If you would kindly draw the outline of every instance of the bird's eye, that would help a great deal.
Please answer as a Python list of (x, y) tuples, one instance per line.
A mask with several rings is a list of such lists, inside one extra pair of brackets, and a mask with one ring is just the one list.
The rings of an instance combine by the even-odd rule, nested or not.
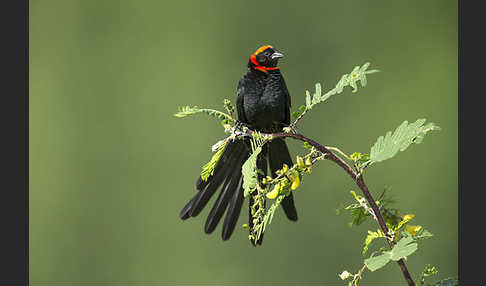
[(256, 58), (259, 63), (264, 63), (266, 60), (266, 55), (265, 53), (261, 53), (257, 55)]

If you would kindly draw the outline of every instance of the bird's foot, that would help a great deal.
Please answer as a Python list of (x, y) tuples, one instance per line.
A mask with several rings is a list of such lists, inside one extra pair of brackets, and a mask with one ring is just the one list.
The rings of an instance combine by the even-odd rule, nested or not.
[(237, 120), (235, 120), (235, 129), (237, 130), (241, 130), (241, 129), (243, 125), (243, 123), (241, 121)]
[(248, 128), (250, 127), (246, 124), (238, 120), (236, 120), (235, 123), (235, 130), (236, 130), (244, 132), (244, 127)]

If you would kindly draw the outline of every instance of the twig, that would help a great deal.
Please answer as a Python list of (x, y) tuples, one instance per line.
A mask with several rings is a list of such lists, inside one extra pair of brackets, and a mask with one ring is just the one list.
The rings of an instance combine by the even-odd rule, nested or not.
[[(385, 235), (389, 236), (389, 230), (381, 213), (379, 208), (376, 203), (376, 202), (369, 191), (367, 186), (364, 181), (362, 174), (358, 173), (343, 160), (328, 149), (315, 141), (300, 134), (282, 132), (270, 134), (260, 133), (264, 136), (269, 136), (273, 139), (290, 137), (291, 138), (305, 142), (316, 148), (319, 151), (325, 154), (325, 158), (337, 164), (347, 172), (355, 182), (361, 190), (376, 216), (378, 222)], [(407, 268), (403, 259), (397, 261), (403, 275), (409, 286), (416, 286)], [(391, 239), (387, 239), (388, 243), (391, 249), (395, 246)], [(244, 133), (249, 134), (255, 132), (246, 128)]]

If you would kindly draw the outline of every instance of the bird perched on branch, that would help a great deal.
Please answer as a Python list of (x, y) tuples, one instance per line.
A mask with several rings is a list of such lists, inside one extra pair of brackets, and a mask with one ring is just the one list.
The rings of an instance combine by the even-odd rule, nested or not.
[[(277, 64), (284, 55), (269, 45), (264, 45), (256, 50), (250, 57), (247, 71), (238, 82), (236, 103), (238, 120), (252, 130), (268, 133), (281, 132), (283, 127), (290, 125), (290, 113), (291, 99), (283, 77)], [(207, 218), (205, 225), (205, 232), (209, 234), (213, 232), (225, 212), (226, 214), (223, 224), (222, 237), (223, 241), (229, 239), (236, 225), (244, 199), (243, 180), (241, 167), (248, 158), (251, 152), (250, 144), (248, 140), (242, 139), (228, 142), (211, 176), (204, 180), (200, 176), (196, 183), (197, 194), (183, 207), (180, 213), (180, 218), (184, 220), (198, 215), (221, 185), (221, 190)], [(259, 179), (267, 175), (267, 170), (269, 165), (273, 178), (277, 175), (274, 173), (284, 165), (293, 166), (292, 160), (284, 139), (274, 139), (263, 146), (262, 150), (257, 159), (257, 166), (264, 174)], [(297, 221), (297, 213), (292, 192), (280, 203), (286, 215), (292, 221)], [(253, 245), (262, 244), (263, 234), (258, 241), (251, 240)], [(251, 230), (253, 224), (250, 207), (249, 214), (249, 225)], [(250, 195), (249, 206), (253, 205), (253, 199)]]

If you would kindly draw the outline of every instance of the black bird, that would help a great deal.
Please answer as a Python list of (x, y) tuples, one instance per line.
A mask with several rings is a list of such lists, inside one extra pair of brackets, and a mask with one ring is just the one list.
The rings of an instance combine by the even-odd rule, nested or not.
[[(247, 71), (238, 83), (236, 104), (238, 120), (245, 125), (254, 130), (267, 133), (280, 132), (282, 128), (290, 124), (290, 113), (291, 99), (283, 77), (277, 64), (283, 54), (269, 45), (261, 46), (250, 58)], [(213, 232), (225, 211), (228, 208), (223, 225), (222, 237), (223, 241), (229, 239), (236, 225), (243, 202), (243, 177), (241, 171), (242, 166), (249, 156), (251, 151), (249, 140), (236, 140), (226, 144), (225, 148), (211, 176), (205, 181), (199, 177), (196, 183), (197, 194), (184, 206), (180, 213), (180, 218), (184, 220), (198, 215), (218, 188), (222, 185), (220, 193), (207, 218), (204, 231), (209, 234)], [(272, 173), (272, 177), (276, 176), (275, 171), (282, 168), (284, 163), (290, 166), (294, 165), (284, 139), (275, 139), (264, 145), (257, 159), (257, 166), (266, 176), (268, 164)], [(298, 220), (292, 192), (290, 195), (284, 198), (281, 204), (288, 219), (294, 221)], [(263, 234), (258, 241), (251, 241), (253, 245), (262, 244)], [(249, 214), (249, 226), (253, 225), (250, 209)], [(254, 204), (251, 195), (249, 205)]]

